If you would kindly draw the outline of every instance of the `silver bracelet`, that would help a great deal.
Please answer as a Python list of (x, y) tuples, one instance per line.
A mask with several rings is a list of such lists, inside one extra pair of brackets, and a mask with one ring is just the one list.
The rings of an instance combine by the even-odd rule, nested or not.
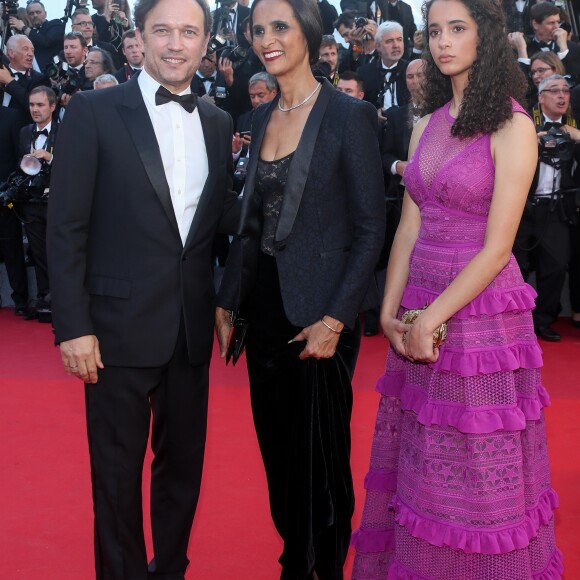
[(341, 332), (333, 328), (327, 323), (323, 320), (325, 319), (321, 319), (322, 324), (334, 333), (339, 334)]

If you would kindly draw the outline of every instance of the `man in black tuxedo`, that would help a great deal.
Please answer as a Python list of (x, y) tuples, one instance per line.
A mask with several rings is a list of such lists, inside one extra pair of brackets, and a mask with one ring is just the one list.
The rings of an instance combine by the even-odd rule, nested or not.
[(10, 26), (14, 27), (19, 33), (28, 36), (34, 47), (34, 55), (36, 62), (38, 72), (44, 71), (45, 67), (54, 60), (52, 59), (59, 54), (63, 47), (63, 37), (65, 33), (65, 25), (62, 21), (57, 19), (48, 21), (46, 11), (43, 3), (38, 1), (28, 2), (26, 7), (26, 11), (33, 27), (27, 26), (25, 22), (14, 17), (10, 18)]
[(28, 102), (30, 91), (37, 86), (43, 85), (50, 86), (50, 81), (46, 76), (33, 70), (32, 65), (34, 57), (34, 48), (30, 40), (24, 35), (16, 35), (9, 38), (6, 44), (6, 53), (10, 62), (9, 67), (0, 67), (0, 97), (2, 97), (2, 106), (14, 109), (20, 114), (21, 127), (31, 121)]
[[(23, 316), (27, 313), (28, 291), (27, 276), (24, 255), (22, 228), (21, 223), (15, 215), (13, 210), (5, 207), (0, 202), (0, 253), (3, 257), (10, 286), (12, 290), (11, 297), (14, 302), (16, 315)], [(0, 183), (3, 183), (17, 166), (18, 156), (18, 142), (21, 123), (20, 117), (17, 111), (6, 107), (0, 107)]]
[(403, 35), (405, 46), (405, 57), (410, 60), (414, 44), (414, 35), (417, 29), (412, 12), (411, 6), (402, 0), (388, 0), (381, 3), (382, 17), (386, 20), (397, 22), (403, 27)]
[(226, 110), (228, 95), (226, 88), (226, 82), (221, 72), (217, 70), (217, 53), (203, 55), (199, 68), (191, 81), (191, 90), (197, 95), (205, 98), (220, 108)]
[(375, 38), (375, 46), (381, 58), (359, 68), (357, 72), (362, 79), (364, 84), (365, 99), (373, 104), (379, 109), (387, 109), (393, 106), (402, 106), (408, 102), (409, 96), (405, 80), (405, 75), (408, 62), (403, 57), (405, 48), (404, 43), (402, 26), (396, 22), (386, 21), (379, 26)]
[[(533, 315), (535, 332), (542, 339), (553, 342), (560, 341), (562, 336), (550, 326), (556, 320), (561, 309), (560, 301), (570, 257), (570, 223), (575, 213), (567, 202), (572, 194), (565, 191), (580, 185), (579, 172), (573, 168), (580, 160), (580, 148), (576, 144), (572, 157), (565, 160), (545, 155), (540, 144), (538, 165), (514, 244), (514, 253), (525, 280), (535, 264), (537, 297)], [(533, 115), (539, 140), (552, 127), (563, 128), (577, 144), (580, 140), (580, 131), (574, 118), (568, 114), (570, 95), (570, 90), (565, 78), (559, 75), (553, 75), (542, 80), (539, 86), (539, 105), (534, 108)]]
[(40, 160), (42, 167), (41, 173), (29, 182), (35, 186), (30, 189), (31, 197), (29, 201), (17, 204), (17, 211), (24, 224), (34, 265), (37, 285), (37, 299), (25, 317), (27, 319), (38, 319), (42, 322), (51, 322), (50, 303), (50, 290), (46, 252), (47, 197), (50, 177), (50, 166), (52, 161), (58, 126), (52, 117), (56, 107), (56, 96), (53, 90), (47, 87), (41, 86), (31, 90), (29, 100), (30, 112), (34, 122), (21, 129), (19, 140), (19, 157), (30, 154)]
[(378, 54), (375, 49), (375, 37), (378, 26), (376, 22), (366, 18), (366, 23), (360, 27), (356, 25), (353, 13), (347, 12), (343, 12), (337, 19), (334, 24), (336, 29), (342, 37), (344, 41), (348, 43), (348, 49), (342, 50), (339, 55), (338, 74), (348, 70), (355, 71), (360, 67), (371, 62), (378, 59)]
[[(559, 8), (550, 2), (543, 2), (532, 6), (531, 11), (531, 23), (534, 30), (534, 35), (527, 38), (527, 57), (530, 58), (539, 51), (551, 51), (557, 54), (565, 68), (567, 74), (580, 74), (580, 46), (568, 39), (568, 33), (565, 29), (560, 27), (561, 22)], [(529, 61), (525, 63), (520, 54), (519, 62), (529, 65)]]
[(122, 51), (125, 58), (125, 62), (123, 66), (116, 71), (114, 75), (118, 82), (122, 83), (128, 80), (142, 69), (144, 60), (143, 47), (141, 41), (137, 38), (134, 30), (128, 30), (123, 34), (122, 41)]
[[(48, 228), (48, 250), (55, 335), (66, 370), (86, 383), (85, 387), (95, 515), (95, 550), (97, 579), (140, 579), (183, 580), (188, 563), (187, 548), (200, 488), (206, 428), (209, 363), (212, 351), (215, 297), (211, 259), (212, 242), (217, 231), (235, 232), (239, 214), (236, 194), (231, 190), (232, 160), (231, 154), (232, 122), (229, 115), (191, 94), (190, 83), (209, 41), (210, 13), (203, 0), (141, 0), (135, 11), (135, 23), (145, 51), (144, 70), (128, 82), (106, 90), (82, 92), (73, 97), (60, 129), (52, 173)], [(154, 558), (147, 566), (142, 520), (141, 477), (152, 412), (152, 421), (151, 518)], [(167, 33), (158, 34), (162, 24)]]

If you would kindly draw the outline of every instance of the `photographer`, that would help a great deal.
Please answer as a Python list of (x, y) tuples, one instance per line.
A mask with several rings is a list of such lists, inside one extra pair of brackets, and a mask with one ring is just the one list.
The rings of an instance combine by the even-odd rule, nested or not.
[(217, 0), (216, 4), (221, 5), (212, 14), (212, 21), (213, 23), (211, 35), (213, 37), (217, 34), (225, 38), (229, 46), (239, 45), (245, 48), (249, 48), (252, 42), (246, 38), (244, 22), (250, 16), (250, 8), (235, 1), (230, 3), (226, 0)]
[(354, 13), (347, 12), (343, 12), (334, 23), (334, 26), (344, 40), (349, 45), (348, 49), (340, 51), (338, 69), (339, 74), (347, 70), (356, 71), (360, 66), (371, 63), (378, 58), (378, 54), (375, 49), (375, 36), (378, 26), (376, 22), (365, 18), (355, 18)]
[[(264, 70), (264, 66), (250, 47), (246, 49), (239, 44), (235, 49), (227, 48), (220, 50), (218, 54), (218, 69), (224, 78), (228, 94), (228, 98), (223, 108), (231, 114), (235, 124), (240, 114), (253, 109), (248, 95), (248, 84), (251, 77), (255, 74)], [(250, 21), (248, 16), (243, 22), (242, 27), (247, 43), (251, 45)]]
[(125, 64), (115, 72), (114, 76), (120, 84), (125, 82), (137, 73), (143, 68), (144, 58), (143, 45), (140, 38), (137, 38), (134, 30), (128, 30), (123, 34), (122, 43), (122, 51), (125, 58)]
[(116, 52), (120, 52), (122, 47), (122, 39), (125, 32), (133, 28), (130, 7), (127, 0), (93, 0), (92, 5), (98, 11), (91, 16), (98, 38), (102, 41), (112, 44)]
[[(15, 306), (15, 314), (22, 317), (27, 313), (28, 293), (27, 275), (24, 256), (22, 226), (12, 210), (0, 203), (0, 253), (3, 257), (10, 286), (12, 290), (11, 296)], [(17, 157), (20, 126), (20, 118), (17, 112), (6, 107), (0, 107), (0, 183), (3, 183), (17, 166)]]
[(403, 106), (409, 101), (409, 95), (405, 80), (406, 70), (408, 63), (403, 57), (405, 50), (402, 27), (398, 22), (385, 21), (378, 27), (375, 37), (375, 43), (380, 59), (359, 68), (357, 72), (363, 80), (365, 93), (365, 99), (373, 104), (380, 110), (385, 110), (393, 106)]
[(339, 76), (337, 68), (338, 66), (338, 45), (335, 39), (332, 35), (323, 35), (319, 49), (319, 62), (323, 62), (327, 64), (330, 70), (327, 77), (333, 86), (337, 87), (339, 80)]
[(114, 66), (112, 58), (108, 52), (97, 47), (90, 48), (86, 58), (84, 67), (85, 79), (82, 90), (92, 90), (95, 79), (101, 75), (114, 73)]
[(573, 165), (580, 159), (579, 148), (575, 145), (580, 139), (576, 121), (569, 112), (570, 90), (565, 78), (559, 75), (552, 75), (540, 81), (539, 90), (539, 103), (533, 110), (533, 119), (536, 126), (539, 146), (539, 157), (537, 169), (514, 245), (514, 254), (526, 280), (534, 263), (536, 272), (537, 303), (533, 313), (535, 333), (546, 341), (558, 341), (562, 338), (550, 325), (556, 320), (560, 311), (560, 299), (570, 256), (570, 224), (576, 214), (574, 205), (575, 197), (570, 190), (578, 186), (579, 171), (573, 172)]
[[(56, 96), (52, 89), (45, 87), (37, 87), (31, 91), (29, 99), (30, 113), (35, 122), (22, 128), (20, 132), (19, 154), (22, 159), (21, 168), (26, 167), (25, 180), (18, 179), (18, 185), (9, 190), (14, 199), (15, 212), (24, 225), (35, 270), (37, 286), (37, 302), (24, 318), (31, 319), (37, 318), (42, 322), (51, 322), (50, 301), (46, 251), (46, 221), (50, 170), (58, 125), (51, 119), (56, 107)], [(14, 179), (8, 182), (14, 184)]]
[(80, 91), (86, 82), (84, 70), (84, 64), (88, 51), (86, 40), (80, 32), (68, 32), (64, 38), (64, 48), (63, 52), (64, 60), (47, 68), (47, 72), (51, 80), (52, 87), (57, 96), (57, 104), (59, 108), (58, 115), (61, 119), (72, 95), (76, 92)]
[(39, 72), (44, 71), (45, 67), (51, 63), (53, 58), (61, 51), (63, 46), (62, 39), (65, 32), (65, 26), (62, 21), (57, 19), (49, 21), (47, 19), (47, 14), (43, 3), (39, 1), (27, 2), (26, 8), (26, 12), (31, 24), (31, 28), (23, 21), (15, 17), (10, 17), (9, 22), (11, 27), (15, 29), (19, 33), (28, 36), (34, 47), (37, 67), (33, 67)]
[(20, 116), (21, 126), (31, 121), (28, 102), (28, 98), (32, 89), (41, 85), (50, 86), (50, 82), (46, 76), (33, 70), (32, 65), (34, 57), (34, 48), (30, 40), (24, 35), (16, 35), (9, 38), (6, 44), (6, 51), (10, 67), (0, 66), (0, 96), (2, 96), (2, 106), (17, 110)]
[(222, 74), (217, 71), (217, 54), (214, 52), (209, 52), (202, 57), (199, 67), (192, 79), (191, 86), (192, 92), (225, 110), (228, 94), (226, 88), (226, 83)]

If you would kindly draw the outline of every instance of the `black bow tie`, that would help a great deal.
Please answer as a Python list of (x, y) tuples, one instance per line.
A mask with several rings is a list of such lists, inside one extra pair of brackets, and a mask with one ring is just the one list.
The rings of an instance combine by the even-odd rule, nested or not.
[(214, 82), (216, 80), (216, 76), (215, 75), (213, 76), (204, 77), (204, 79), (202, 80), (207, 81)]
[(562, 127), (562, 123), (556, 122), (545, 122), (542, 128), (543, 131), (548, 131), (553, 128), (554, 128), (558, 129)]
[(172, 93), (164, 87), (160, 86), (155, 95), (155, 103), (157, 106), (165, 104), (171, 101), (178, 102), (188, 113), (192, 113), (196, 107), (196, 95), (192, 93), (184, 95), (177, 95)]
[(32, 136), (33, 140), (36, 140), (39, 136), (43, 135), (47, 137), (48, 137), (48, 132), (46, 128), (42, 130), (34, 130)]
[(547, 43), (543, 41), (537, 41), (539, 45), (540, 48), (547, 48), (551, 50), (552, 50), (553, 44), (553, 42)]

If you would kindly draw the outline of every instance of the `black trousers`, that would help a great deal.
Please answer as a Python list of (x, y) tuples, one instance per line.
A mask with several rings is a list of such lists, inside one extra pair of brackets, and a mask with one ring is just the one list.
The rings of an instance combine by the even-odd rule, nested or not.
[[(188, 361), (184, 328), (180, 329), (173, 357), (164, 366), (156, 368), (135, 368), (107, 367), (99, 372), (98, 384), (85, 384), (86, 407), (95, 519), (95, 556), (97, 580), (183, 580), (188, 563), (187, 550), (191, 528), (199, 495), (206, 434), (209, 364), (194, 368)], [(154, 561), (148, 570), (143, 528), (141, 483), (144, 458), (148, 439), (151, 413), (153, 417), (151, 442), (154, 455), (151, 471), (151, 519), (154, 553)]]
[(342, 334), (337, 351), (332, 359), (299, 361), (298, 355), (305, 346), (304, 342), (287, 344), (301, 329), (290, 325), (284, 313), (274, 258), (262, 255), (257, 284), (248, 311), (249, 326), (247, 344), (247, 357), (253, 418), (267, 477), (271, 514), (277, 530), (284, 541), (281, 580), (310, 580), (315, 572), (321, 580), (341, 580), (350, 539), (354, 497), (350, 467), (350, 420), (352, 408), (352, 379), (360, 342), (360, 328)]
[(535, 264), (537, 291), (538, 295), (533, 317), (535, 325), (549, 325), (557, 319), (561, 309), (560, 300), (564, 284), (570, 256), (570, 227), (562, 215), (558, 203), (555, 208), (550, 204), (539, 205), (533, 206), (527, 203), (516, 237), (514, 247), (514, 253), (525, 280)]
[(22, 224), (16, 216), (13, 210), (6, 208), (0, 206), (0, 252), (3, 256), (7, 272), (8, 278), (12, 291), (12, 298), (16, 306), (26, 306), (28, 299), (28, 286), (26, 269), (24, 255)]
[(16, 209), (23, 222), (28, 240), (31, 253), (34, 264), (37, 286), (37, 296), (41, 299), (47, 296), (50, 292), (49, 287), (46, 242), (47, 212), (47, 203), (26, 203), (21, 205)]

